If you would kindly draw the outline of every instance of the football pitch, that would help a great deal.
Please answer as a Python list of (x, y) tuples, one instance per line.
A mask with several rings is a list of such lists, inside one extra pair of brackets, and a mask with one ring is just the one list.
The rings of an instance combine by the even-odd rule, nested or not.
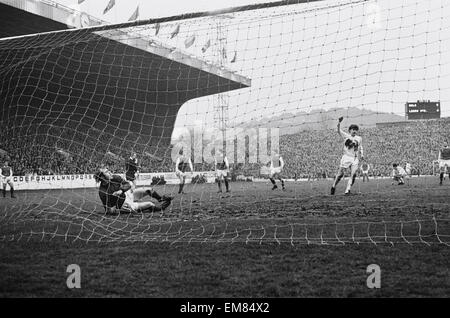
[[(287, 182), (287, 191), (271, 190), (270, 182), (231, 182), (232, 192), (219, 194), (215, 184), (186, 185), (184, 196), (176, 194), (178, 187), (173, 185), (155, 186), (158, 193), (175, 195), (171, 208), (161, 213), (104, 215), (96, 189), (24, 191), (17, 193), (18, 199), (7, 198), (0, 200), (0, 296), (53, 297), (126, 297), (435, 297), (450, 297), (450, 223), (449, 210), (450, 186), (447, 179), (441, 187), (436, 177), (411, 178), (409, 184), (402, 186), (392, 185), (388, 179), (373, 179), (367, 184), (358, 179), (353, 188), (354, 195), (343, 196), (345, 182), (340, 183), (335, 196), (329, 196), (330, 181)], [(81, 268), (81, 288), (68, 289), (66, 267), (75, 263)], [(375, 263), (381, 270), (380, 288), (367, 288), (367, 267)]]

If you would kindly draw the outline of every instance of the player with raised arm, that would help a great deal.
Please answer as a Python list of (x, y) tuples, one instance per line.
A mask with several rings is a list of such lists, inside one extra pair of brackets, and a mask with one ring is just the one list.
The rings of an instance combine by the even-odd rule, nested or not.
[(361, 170), (363, 182), (365, 182), (366, 179), (368, 183), (369, 181), (369, 174), (370, 166), (366, 161), (363, 161), (362, 165), (361, 163)]
[(449, 147), (447, 142), (444, 142), (443, 146), (444, 147), (439, 150), (438, 160), (440, 172), (440, 185), (444, 184), (443, 183), (444, 175), (446, 172), (449, 173), (450, 163), (450, 147)]
[(5, 199), (6, 195), (6, 190), (8, 184), (10, 188), (11, 199), (12, 198), (17, 198), (14, 194), (14, 185), (12, 180), (13, 174), (12, 168), (9, 166), (7, 161), (6, 160), (4, 164), (0, 169), (0, 175), (2, 180), (3, 192), (3, 196)]
[(139, 173), (139, 167), (136, 153), (133, 152), (130, 157), (126, 160), (125, 167), (125, 176), (126, 180), (131, 182), (133, 187), (132, 188), (133, 191), (136, 187), (136, 179)]
[(336, 187), (337, 185), (344, 175), (344, 169), (350, 168), (351, 170), (350, 178), (349, 178), (345, 192), (346, 195), (349, 195), (351, 187), (354, 183), (356, 178), (356, 174), (359, 168), (359, 162), (364, 159), (363, 155), (362, 138), (356, 134), (359, 130), (359, 128), (357, 125), (353, 124), (349, 126), (349, 133), (342, 131), (340, 127), (343, 117), (340, 117), (337, 127), (337, 131), (344, 140), (344, 152), (340, 162), (340, 165), (338, 171), (331, 189), (331, 195), (335, 194)]
[(393, 180), (398, 182), (398, 185), (404, 185), (405, 183), (404, 179), (407, 175), (406, 171), (400, 166), (397, 165), (399, 164), (394, 163), (393, 165), (392, 176)]
[(180, 183), (179, 184), (179, 189), (178, 193), (180, 194), (184, 194), (183, 189), (185, 184), (186, 176), (186, 172), (189, 166), (192, 174), (193, 172), (193, 165), (191, 159), (185, 155), (183, 149), (181, 149), (179, 153), (179, 155), (176, 161), (175, 168), (176, 175), (179, 179)]
[(271, 182), (273, 185), (272, 190), (279, 188), (277, 187), (275, 179), (277, 179), (281, 182), (282, 188), (282, 190), (286, 190), (285, 187), (284, 181), (282, 176), (282, 172), (285, 164), (283, 159), (281, 155), (279, 153), (275, 152), (274, 152), (271, 158), (270, 165), (270, 173), (269, 178)]
[(217, 150), (217, 155), (214, 156), (214, 158), (215, 164), (214, 162), (216, 176), (219, 189), (218, 192), (221, 193), (222, 191), (222, 181), (224, 181), (226, 189), (226, 192), (230, 192), (228, 176), (230, 169), (229, 163), (227, 157), (223, 153), (221, 149)]
[[(122, 212), (139, 212), (141, 213), (165, 210), (170, 205), (172, 198), (169, 196), (161, 196), (150, 187), (136, 189), (132, 192), (130, 190), (132, 186), (130, 182), (124, 179), (119, 175), (112, 174), (107, 168), (101, 168), (94, 174), (94, 178), (97, 183), (100, 183), (99, 190), (99, 196), (107, 213), (112, 213), (118, 210)], [(150, 201), (144, 202), (137, 202), (147, 195), (155, 199), (160, 203), (156, 204)]]

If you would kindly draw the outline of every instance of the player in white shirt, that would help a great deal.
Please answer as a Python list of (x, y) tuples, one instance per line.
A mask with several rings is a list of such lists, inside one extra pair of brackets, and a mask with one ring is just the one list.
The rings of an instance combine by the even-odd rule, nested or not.
[(2, 182), (3, 190), (3, 197), (6, 197), (6, 189), (8, 184), (10, 188), (11, 198), (16, 198), (14, 194), (14, 185), (12, 180), (13, 176), (13, 172), (11, 167), (9, 166), (7, 161), (6, 160), (4, 164), (0, 169), (0, 177)]
[(368, 174), (370, 169), (370, 165), (366, 162), (364, 161), (361, 165), (361, 171), (364, 183), (367, 178), (367, 182), (369, 182), (369, 176)]
[(179, 179), (180, 180), (178, 193), (180, 194), (184, 194), (183, 190), (185, 183), (187, 172), (188, 166), (190, 169), (192, 174), (193, 170), (193, 165), (191, 159), (185, 155), (184, 154), (183, 149), (181, 149), (179, 153), (179, 155), (176, 161), (175, 168), (176, 175)]
[(407, 175), (406, 171), (400, 166), (397, 165), (399, 164), (394, 163), (393, 165), (393, 169), (392, 174), (393, 180), (398, 182), (398, 185), (404, 185), (404, 177), (408, 176)]
[(285, 186), (284, 181), (282, 176), (282, 172), (285, 164), (283, 159), (281, 155), (275, 152), (272, 156), (271, 158), (270, 165), (270, 173), (269, 178), (271, 182), (273, 185), (272, 190), (274, 190), (278, 188), (276, 184), (275, 178), (276, 179), (278, 179), (281, 183), (283, 191), (284, 189), (285, 191)]
[(344, 117), (340, 117), (337, 127), (338, 132), (344, 140), (344, 152), (342, 157), (340, 163), (339, 169), (331, 189), (331, 195), (335, 194), (336, 187), (337, 185), (344, 175), (344, 169), (351, 168), (351, 174), (346, 187), (345, 194), (349, 196), (351, 187), (354, 183), (356, 178), (356, 174), (359, 168), (359, 161), (364, 159), (363, 155), (362, 138), (356, 134), (359, 130), (359, 128), (357, 125), (353, 124), (349, 126), (349, 134), (341, 130), (340, 125)]
[(410, 163), (407, 162), (405, 165), (405, 171), (408, 177), (411, 177), (412, 172), (412, 168)]
[(409, 181), (412, 175), (412, 167), (410, 163), (406, 162), (405, 165), (405, 171), (408, 184), (409, 184)]
[(449, 147), (447, 142), (444, 142), (443, 148), (440, 149), (438, 157), (438, 160), (440, 172), (440, 185), (442, 185), (445, 172), (449, 173), (450, 161), (450, 147)]
[(221, 150), (217, 150), (217, 154), (214, 158), (215, 162), (215, 169), (217, 181), (219, 189), (218, 193), (219, 192), (222, 192), (222, 181), (224, 181), (226, 189), (226, 192), (230, 192), (229, 186), (229, 182), (228, 178), (229, 170), (230, 169), (228, 160)]

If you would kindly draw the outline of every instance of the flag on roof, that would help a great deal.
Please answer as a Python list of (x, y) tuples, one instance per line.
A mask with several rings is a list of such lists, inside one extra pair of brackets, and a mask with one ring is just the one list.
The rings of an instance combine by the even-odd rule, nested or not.
[(180, 26), (179, 23), (173, 31), (170, 38), (172, 39), (173, 38), (178, 35), (178, 34), (180, 30)]
[(185, 44), (185, 48), (188, 48), (194, 44), (195, 40), (195, 35), (192, 35), (192, 36), (186, 39), (184, 43)]
[(209, 39), (202, 48), (202, 52), (205, 53), (208, 48), (210, 47), (211, 43), (211, 42)]
[(110, 10), (112, 9), (115, 4), (115, 0), (110, 0), (106, 8), (104, 9), (103, 14), (105, 14)]
[(158, 35), (160, 28), (160, 23), (156, 23), (155, 26), (155, 36)]
[(237, 56), (237, 50), (236, 52), (235, 50), (234, 55), (231, 61), (229, 62), (233, 63), (236, 62)]
[(139, 16), (139, 4), (136, 9), (132, 15), (129, 19), (128, 21), (131, 21), (138, 20)]

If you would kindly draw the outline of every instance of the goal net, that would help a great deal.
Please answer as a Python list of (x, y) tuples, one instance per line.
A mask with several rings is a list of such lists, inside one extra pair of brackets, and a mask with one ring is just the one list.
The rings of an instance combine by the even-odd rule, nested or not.
[[(433, 166), (450, 130), (450, 53), (450, 4), (444, 0), (429, 1), (409, 0), (395, 1), (326, 0), (322, 1), (284, 1), (251, 5), (207, 13), (201, 12), (170, 17), (0, 39), (0, 157), (12, 167), (16, 198), (0, 200), (0, 240), (49, 239), (94, 242), (136, 242), (203, 243), (263, 242), (299, 244), (395, 243), (450, 244), (450, 225), (448, 197), (449, 184), (440, 185)], [(100, 166), (125, 177), (125, 159), (136, 152), (139, 168), (137, 187), (152, 187), (161, 194), (175, 196), (171, 206), (163, 212), (105, 214), (93, 175)], [(343, 117), (341, 128), (346, 132), (351, 124), (358, 125), (364, 151), (364, 160), (369, 166), (369, 181), (363, 180), (359, 170), (351, 191), (354, 196), (343, 196), (349, 175), (347, 171), (332, 197), (329, 191), (340, 164), (345, 142), (336, 129), (339, 117)], [(440, 104), (439, 119), (410, 120), (405, 116), (405, 103), (416, 101)], [(214, 161), (220, 149), (227, 155), (229, 166), (230, 192), (219, 193)], [(185, 194), (178, 194), (180, 181), (175, 172), (175, 163), (181, 150), (192, 161), (194, 173), (186, 173)], [(276, 178), (277, 189), (272, 190), (270, 161), (274, 153), (281, 155), (285, 164), (281, 174), (285, 188)], [(391, 178), (394, 163), (402, 167), (412, 166), (403, 187)]]

